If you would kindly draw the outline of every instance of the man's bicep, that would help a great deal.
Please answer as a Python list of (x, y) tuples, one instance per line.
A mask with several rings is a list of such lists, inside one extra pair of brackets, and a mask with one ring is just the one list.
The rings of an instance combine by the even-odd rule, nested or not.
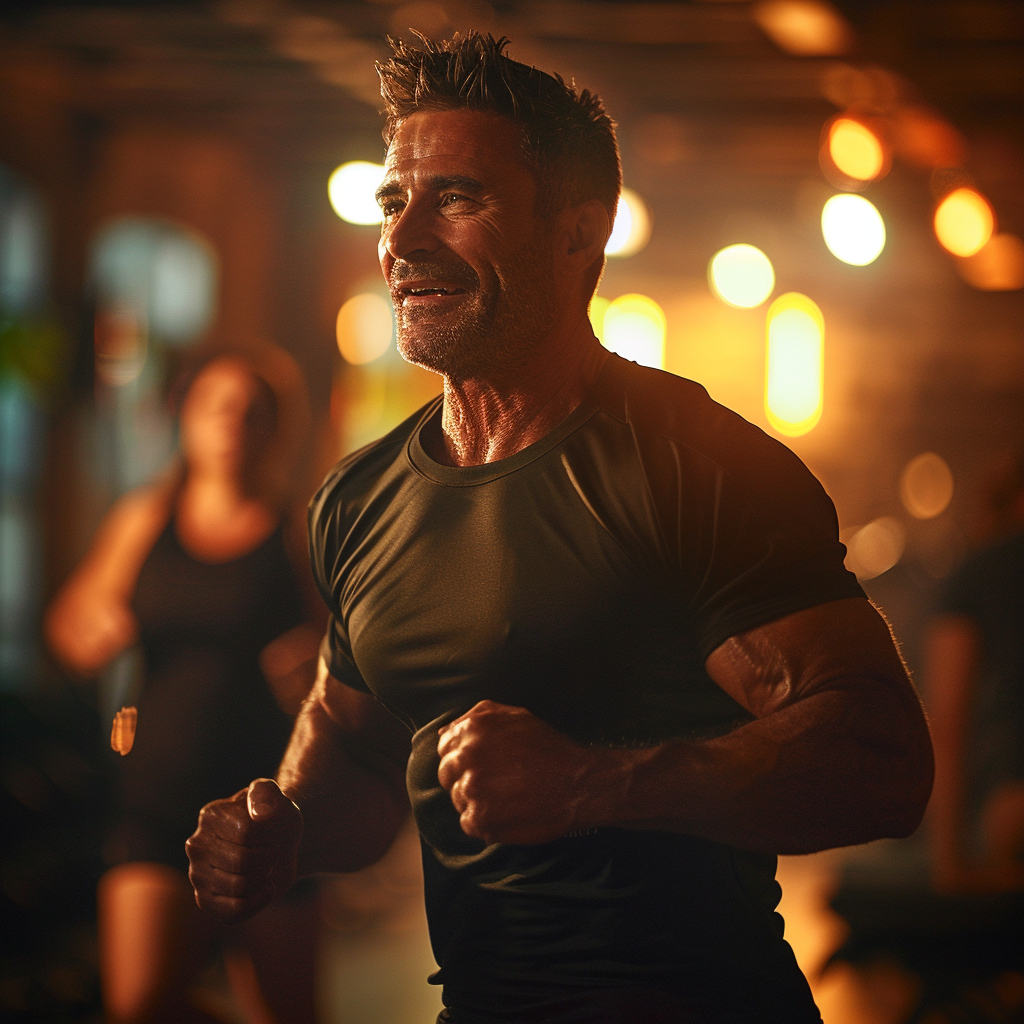
[(310, 697), (318, 702), (323, 711), (339, 731), (344, 742), (356, 756), (368, 750), (404, 764), (408, 759), (410, 748), (409, 730), (371, 695), (355, 689), (332, 676), (322, 656), (319, 661), (316, 681)]
[(712, 679), (758, 719), (825, 690), (843, 688), (858, 680), (871, 679), (901, 691), (917, 700), (887, 623), (869, 601), (862, 598), (847, 598), (812, 607), (730, 638), (708, 656), (706, 668)]

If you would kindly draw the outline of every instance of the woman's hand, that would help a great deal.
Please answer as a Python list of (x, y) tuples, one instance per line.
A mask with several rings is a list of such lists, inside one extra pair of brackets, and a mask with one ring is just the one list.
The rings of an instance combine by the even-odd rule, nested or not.
[(51, 607), (46, 620), (47, 638), (56, 655), (72, 670), (84, 676), (94, 676), (107, 665), (114, 657), (133, 643), (137, 639), (138, 627), (135, 616), (123, 602), (87, 593), (66, 593)]

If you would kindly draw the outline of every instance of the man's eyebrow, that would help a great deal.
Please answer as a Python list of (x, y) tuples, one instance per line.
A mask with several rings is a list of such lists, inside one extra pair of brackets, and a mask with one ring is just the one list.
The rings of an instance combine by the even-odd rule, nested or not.
[[(435, 175), (428, 178), (426, 183), (432, 190), (440, 192), (452, 188), (456, 188), (469, 193), (479, 194), (484, 191), (484, 184), (479, 180), (467, 175)], [(375, 197), (379, 205), (388, 199), (403, 195), (405, 191), (396, 181), (383, 183), (375, 192)]]
[(483, 183), (477, 179), (464, 175), (434, 175), (427, 180), (430, 187), (437, 191), (442, 191), (452, 188), (457, 188), (468, 192), (479, 193), (485, 190)]
[(375, 198), (379, 205), (386, 199), (400, 196), (404, 190), (395, 182), (385, 182), (375, 191)]

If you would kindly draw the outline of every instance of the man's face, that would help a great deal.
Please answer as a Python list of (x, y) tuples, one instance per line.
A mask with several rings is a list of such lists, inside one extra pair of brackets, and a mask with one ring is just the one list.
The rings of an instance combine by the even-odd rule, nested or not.
[(400, 122), (387, 154), (385, 179), (378, 194), (384, 214), (379, 250), (382, 269), (391, 291), (396, 317), (399, 349), (404, 358), (457, 380), (513, 366), (519, 357), (538, 343), (554, 321), (555, 300), (552, 235), (535, 218), (536, 182), (523, 154), (521, 131), (507, 119), (487, 112), (438, 110), (417, 112)]

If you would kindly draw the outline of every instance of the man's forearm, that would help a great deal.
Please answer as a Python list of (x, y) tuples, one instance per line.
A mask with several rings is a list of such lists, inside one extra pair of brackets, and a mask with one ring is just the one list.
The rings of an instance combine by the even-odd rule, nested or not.
[[(841, 690), (824, 691), (715, 739), (695, 742), (673, 741), (651, 749), (595, 752), (592, 768), (583, 784), (591, 797), (578, 809), (581, 827), (605, 825), (678, 831), (745, 848), (777, 853), (802, 853), (910, 834), (920, 822), (932, 776), (927, 730), (919, 710), (906, 707), (905, 696), (882, 681), (862, 681), (856, 701)], [(878, 730), (879, 714), (905, 724), (900, 730)]]
[(302, 707), (277, 776), (282, 791), (299, 806), (303, 816), (303, 837), (299, 854), (299, 874), (354, 871), (375, 862), (387, 851), (408, 812), (402, 765), (356, 746), (326, 711), (314, 690)]

